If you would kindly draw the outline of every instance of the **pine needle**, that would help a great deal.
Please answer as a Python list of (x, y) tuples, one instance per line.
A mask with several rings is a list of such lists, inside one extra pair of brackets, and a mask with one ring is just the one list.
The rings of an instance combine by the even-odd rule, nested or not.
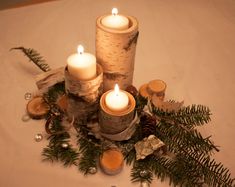
[(28, 60), (31, 61), (36, 65), (43, 71), (46, 72), (51, 70), (51, 69), (48, 64), (45, 63), (45, 61), (41, 55), (40, 57), (40, 54), (35, 50), (31, 48), (25, 48), (21, 46), (22, 47), (19, 47), (11, 48), (10, 51), (13, 50), (19, 50), (23, 52), (25, 56), (26, 56), (30, 59)]

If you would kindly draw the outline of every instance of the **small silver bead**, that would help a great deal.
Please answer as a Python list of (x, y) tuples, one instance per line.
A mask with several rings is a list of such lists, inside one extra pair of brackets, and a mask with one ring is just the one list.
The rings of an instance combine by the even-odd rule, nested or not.
[(140, 176), (142, 177), (146, 177), (149, 173), (149, 172), (145, 170), (141, 170), (143, 171), (140, 171)]
[(58, 109), (54, 108), (51, 109), (51, 114), (52, 112), (55, 116), (59, 116), (61, 114)]
[(32, 98), (32, 94), (28, 92), (27, 93), (26, 92), (24, 96), (25, 100), (30, 100)]
[(30, 120), (31, 118), (27, 113), (23, 115), (21, 119), (23, 122), (26, 122)]
[(62, 148), (66, 148), (65, 149), (69, 147), (68, 143), (63, 143), (61, 144)]
[(42, 141), (43, 137), (43, 135), (39, 133), (37, 134), (36, 134), (34, 139), (35, 139), (36, 142), (38, 142)]
[(89, 170), (90, 175), (91, 174), (95, 174), (97, 171), (96, 167), (90, 167)]
[(142, 181), (140, 187), (150, 187), (150, 184), (148, 182), (144, 181), (143, 183)]

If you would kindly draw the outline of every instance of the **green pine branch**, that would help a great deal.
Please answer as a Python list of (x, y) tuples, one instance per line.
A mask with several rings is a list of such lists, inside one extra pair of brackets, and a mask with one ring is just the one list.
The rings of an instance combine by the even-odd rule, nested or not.
[(78, 167), (81, 172), (85, 175), (89, 174), (90, 168), (94, 167), (97, 168), (97, 162), (102, 152), (101, 147), (102, 146), (98, 146), (95, 142), (94, 144), (93, 140), (82, 137), (79, 137), (78, 142), (78, 143), (80, 147), (79, 149), (81, 154), (81, 157), (79, 161)]
[[(46, 148), (44, 148), (42, 153), (43, 159), (43, 161), (52, 161), (50, 162), (58, 161), (62, 162), (64, 166), (77, 165), (78, 156), (78, 152), (74, 149), (73, 149), (69, 143), (70, 134), (69, 136), (68, 132), (58, 133), (57, 135), (57, 132), (61, 132), (64, 131), (64, 128), (61, 123), (62, 123), (62, 119), (61, 116), (56, 116), (56, 117), (52, 119), (50, 131), (53, 133), (49, 136), (49, 143)], [(62, 145), (65, 143), (69, 145), (65, 149)]]
[(142, 139), (141, 126), (138, 124), (136, 124), (136, 129), (134, 133), (131, 138), (127, 141), (123, 141), (118, 143), (117, 145), (121, 148), (124, 155), (124, 159), (125, 159), (127, 165), (132, 165), (136, 159), (136, 153), (134, 145), (140, 140)]
[(78, 133), (77, 138), (77, 144), (79, 148), (79, 153), (80, 151), (81, 156), (79, 160), (78, 167), (79, 171), (80, 171), (85, 175), (89, 174), (90, 168), (97, 168), (97, 163), (102, 151), (101, 141), (96, 139), (94, 136), (89, 135), (89, 131), (90, 132), (86, 125), (87, 122), (86, 121), (78, 120), (78, 118), (75, 122), (75, 127)]
[(209, 108), (205, 106), (201, 105), (195, 105), (184, 107), (183, 107), (178, 111), (164, 111), (152, 105), (152, 110), (153, 114), (157, 116), (160, 120), (164, 120), (174, 124), (175, 123), (180, 124), (184, 126), (189, 129), (193, 128), (194, 127), (203, 125), (209, 122), (211, 113)]
[(191, 168), (195, 168), (193, 169), (199, 173), (202, 177), (204, 183), (208, 184), (209, 186), (222, 187), (230, 187), (235, 186), (234, 182), (235, 178), (231, 178), (231, 174), (228, 169), (224, 167), (222, 163), (218, 163), (213, 159), (212, 159), (207, 155), (199, 155), (197, 154), (193, 151), (186, 153), (182, 152), (182, 153), (178, 155), (178, 159), (182, 161), (186, 165)]
[(185, 130), (182, 126), (176, 124), (174, 125), (162, 121), (156, 125), (157, 127), (156, 136), (160, 138), (166, 144), (170, 152), (178, 153), (181, 149), (182, 147), (186, 147), (190, 149), (191, 150), (193, 150), (199, 154), (211, 154), (213, 150), (218, 151), (220, 151), (218, 149), (213, 143), (210, 139), (210, 137), (204, 138), (196, 129), (192, 129), (189, 131)]
[(45, 93), (44, 94), (43, 96), (47, 103), (51, 104), (55, 104), (56, 100), (57, 102), (58, 97), (64, 94), (65, 94), (65, 82), (61, 82), (57, 83), (48, 89), (49, 90)]
[(143, 110), (146, 105), (147, 105), (148, 101), (149, 100), (143, 97), (139, 94), (138, 94), (135, 99), (136, 101), (136, 105), (135, 110), (139, 116), (140, 114)]
[(136, 153), (135, 148), (132, 148), (129, 152), (124, 155), (124, 159), (125, 159), (127, 165), (132, 165), (136, 159)]
[[(131, 170), (131, 181), (134, 182), (146, 182), (151, 183), (153, 179), (153, 173), (152, 173), (150, 160), (147, 157), (146, 159), (140, 160), (137, 161), (137, 160), (134, 162), (133, 167)], [(141, 171), (142, 172), (145, 171), (146, 171), (146, 174), (145, 175), (141, 175)]]
[(51, 70), (51, 69), (47, 63), (45, 61), (41, 55), (40, 57), (40, 54), (35, 50), (31, 48), (25, 48), (21, 46), (22, 47), (17, 47), (9, 49), (11, 50), (19, 50), (23, 52), (25, 56), (26, 56), (30, 59), (28, 60), (31, 61), (43, 71), (46, 72)]
[[(73, 149), (70, 146), (66, 148), (64, 148), (60, 145), (57, 144), (57, 146), (53, 146), (49, 145), (45, 148), (43, 149), (42, 156), (44, 157), (43, 161), (48, 161), (52, 162), (57, 161), (62, 162), (64, 166), (66, 166), (77, 165), (78, 155), (78, 153)], [(64, 142), (65, 144), (65, 141)], [(67, 141), (66, 142), (67, 144)]]

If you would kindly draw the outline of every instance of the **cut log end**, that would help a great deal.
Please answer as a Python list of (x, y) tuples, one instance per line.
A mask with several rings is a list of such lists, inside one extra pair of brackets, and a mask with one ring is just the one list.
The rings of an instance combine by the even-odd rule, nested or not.
[(42, 97), (36, 97), (32, 99), (28, 102), (26, 109), (27, 107), (27, 111), (30, 117), (34, 119), (42, 119), (49, 111), (49, 106), (44, 100)]
[(109, 150), (104, 151), (100, 158), (100, 165), (102, 169), (105, 173), (109, 175), (113, 175), (117, 174), (122, 170), (123, 166), (123, 159), (124, 161), (123, 155), (120, 150), (113, 148), (111, 149), (107, 149)]

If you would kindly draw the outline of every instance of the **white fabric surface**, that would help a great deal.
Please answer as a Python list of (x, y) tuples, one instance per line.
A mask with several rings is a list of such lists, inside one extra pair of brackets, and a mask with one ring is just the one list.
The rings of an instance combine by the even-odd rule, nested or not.
[[(135, 68), (134, 83), (137, 87), (150, 80), (160, 78), (167, 83), (167, 98), (185, 100), (185, 104), (203, 104), (209, 106), (213, 114), (211, 123), (200, 129), (204, 135), (211, 135), (216, 145), (220, 146), (221, 151), (215, 154), (215, 158), (229, 168), (235, 178), (235, 150), (234, 146), (235, 134), (235, 117), (234, 113), (235, 101), (235, 0), (229, 0), (123, 0), (117, 1), (101, 0), (97, 1), (87, 0), (63, 0), (47, 3), (7, 10), (0, 11), (0, 80), (1, 84), (0, 105), (0, 187), (26, 187), (31, 186), (35, 187), (50, 186), (62, 187), (66, 186), (73, 187), (84, 186), (109, 187), (114, 184), (118, 187), (139, 186), (130, 182), (130, 168), (126, 167), (118, 176), (107, 176), (99, 172), (93, 176), (85, 177), (77, 171), (77, 167), (64, 168), (59, 164), (42, 163), (40, 155), (43, 147), (48, 143), (45, 139), (39, 143), (34, 142), (34, 134), (39, 133), (44, 133), (44, 121), (36, 121), (22, 122), (21, 118), (25, 111), (24, 93), (36, 90), (34, 76), (41, 71), (26, 59), (19, 51), (8, 52), (11, 47), (21, 46), (34, 48), (39, 51), (53, 68), (65, 65), (67, 57), (76, 51), (76, 46), (81, 42), (89, 52), (95, 53), (95, 22), (97, 17), (109, 12), (114, 5), (119, 8), (120, 13), (137, 17), (139, 24), (140, 35), (137, 48)], [(155, 178), (151, 186), (168, 186), (167, 182), (162, 183)]]

